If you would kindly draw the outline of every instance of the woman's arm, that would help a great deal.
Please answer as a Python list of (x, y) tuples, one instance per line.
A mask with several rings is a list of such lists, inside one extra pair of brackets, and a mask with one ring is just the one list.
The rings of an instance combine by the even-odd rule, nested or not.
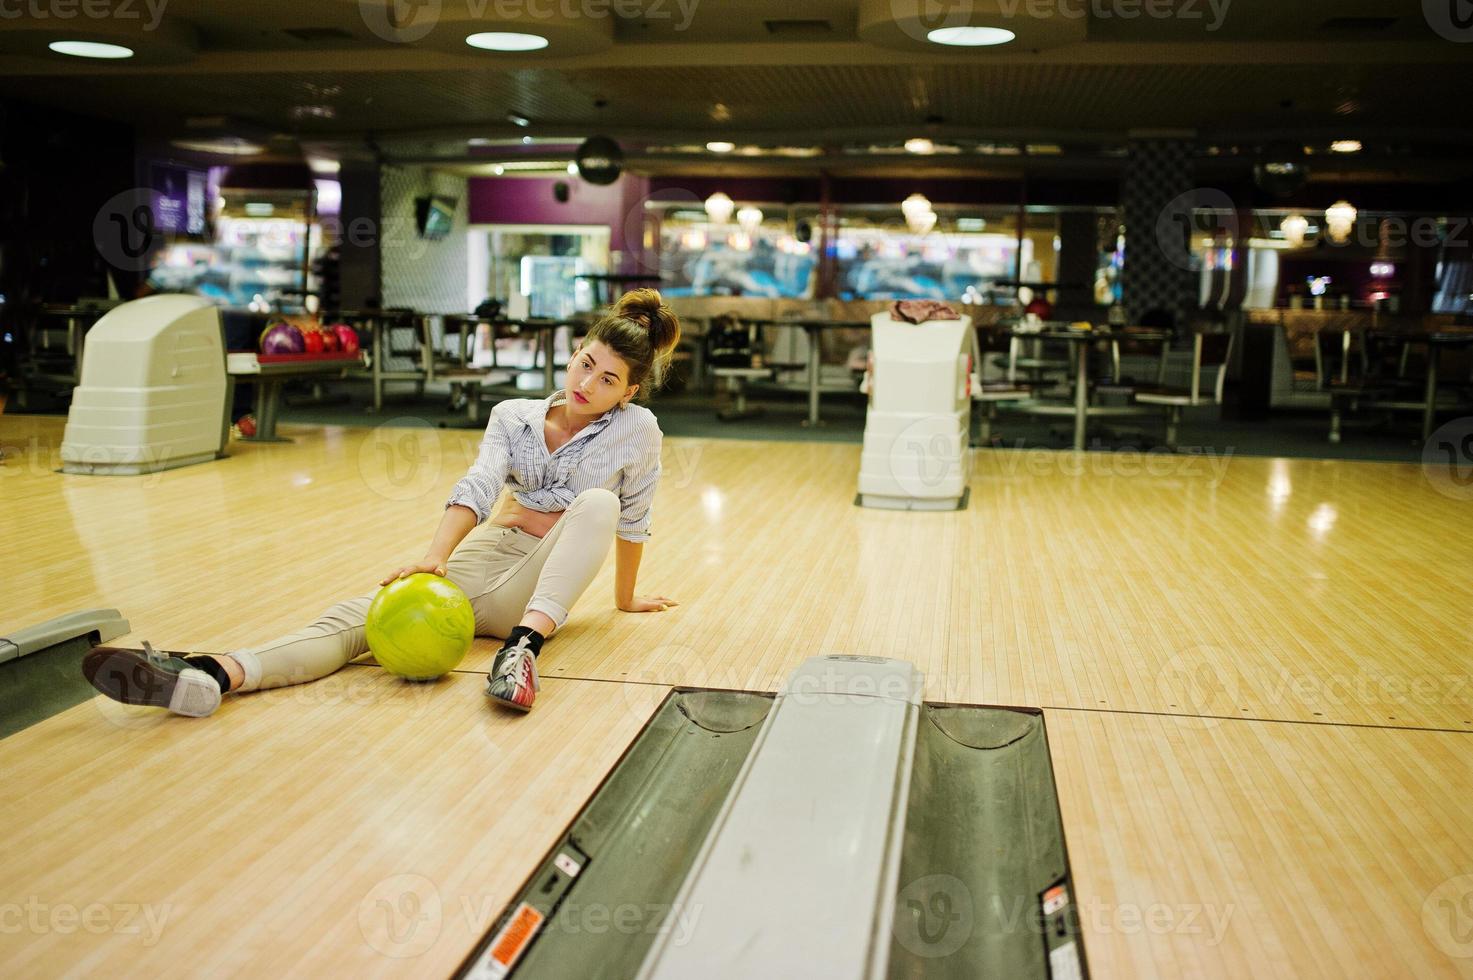
[(636, 596), (634, 591), (644, 543), (628, 541), (622, 538), (616, 538), (616, 557), (615, 596), (617, 609), (627, 612), (640, 612), (663, 611), (678, 604), (675, 600), (662, 596)]
[(445, 574), (448, 558), (455, 548), (478, 523), (478, 517), (475, 511), (465, 505), (449, 505), (445, 511), (432, 543), (421, 561), (400, 567), (379, 582), (385, 586), (395, 579), (418, 573)]
[(432, 542), (425, 555), (425, 560), (443, 566), (458, 545), (479, 523), (476, 512), (465, 505), (456, 504), (447, 507)]

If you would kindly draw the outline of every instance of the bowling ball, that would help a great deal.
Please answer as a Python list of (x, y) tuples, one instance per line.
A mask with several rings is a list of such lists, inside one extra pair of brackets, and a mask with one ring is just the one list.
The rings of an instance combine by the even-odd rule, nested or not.
[(282, 322), (271, 324), (262, 335), (260, 341), (260, 351), (264, 354), (299, 354), (305, 352), (305, 342), (302, 332), (296, 326)]
[(305, 353), (313, 354), (322, 353), (324, 349), (323, 335), (321, 330), (303, 330), (304, 350)]
[(327, 353), (335, 353), (341, 351), (341, 345), (337, 334), (330, 329), (322, 329), (320, 333), (323, 351)]
[(345, 353), (353, 354), (358, 352), (360, 347), (359, 338), (354, 328), (346, 324), (338, 323), (329, 328), (337, 335), (341, 349)]
[(475, 617), (469, 600), (458, 586), (446, 578), (428, 573), (417, 573), (393, 581), (376, 593), (367, 613), (366, 634), (369, 647), (380, 665), (392, 673), (410, 680), (432, 680), (457, 667), (470, 648), (475, 630)]

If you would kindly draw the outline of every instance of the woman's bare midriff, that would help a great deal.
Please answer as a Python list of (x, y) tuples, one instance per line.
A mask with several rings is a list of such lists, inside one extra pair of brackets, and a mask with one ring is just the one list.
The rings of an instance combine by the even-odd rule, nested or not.
[(544, 512), (529, 509), (520, 504), (513, 495), (507, 495), (498, 511), (491, 519), (491, 523), (506, 527), (518, 528), (539, 538), (544, 537), (562, 516), (564, 511)]

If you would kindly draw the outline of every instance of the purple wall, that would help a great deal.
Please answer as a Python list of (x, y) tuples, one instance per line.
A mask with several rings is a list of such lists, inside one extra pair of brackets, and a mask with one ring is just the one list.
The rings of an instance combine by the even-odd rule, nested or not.
[[(514, 178), (510, 177), (470, 178), (468, 191), (469, 221), (473, 224), (531, 224), (604, 225), (611, 229), (610, 248), (624, 255), (621, 271), (632, 271), (639, 263), (642, 249), (644, 201), (649, 196), (649, 180), (626, 173), (612, 185), (598, 186), (571, 176)], [(570, 188), (567, 203), (557, 202), (553, 188), (560, 181)]]

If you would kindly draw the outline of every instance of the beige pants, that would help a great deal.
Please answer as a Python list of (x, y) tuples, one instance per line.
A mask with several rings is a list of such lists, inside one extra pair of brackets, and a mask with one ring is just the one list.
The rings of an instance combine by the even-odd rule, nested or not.
[[(485, 525), (469, 534), (446, 563), (446, 576), (467, 594), (475, 611), (477, 635), (505, 638), (529, 610), (543, 613), (561, 628), (574, 602), (585, 591), (606, 558), (619, 518), (619, 499), (607, 489), (595, 488), (580, 493), (545, 537), (539, 538), (520, 529)], [(368, 650), (365, 632), (367, 611), (375, 592), (336, 604), (305, 628), (259, 647), (230, 652), (246, 672), (242, 691), (304, 683), (328, 675)]]

